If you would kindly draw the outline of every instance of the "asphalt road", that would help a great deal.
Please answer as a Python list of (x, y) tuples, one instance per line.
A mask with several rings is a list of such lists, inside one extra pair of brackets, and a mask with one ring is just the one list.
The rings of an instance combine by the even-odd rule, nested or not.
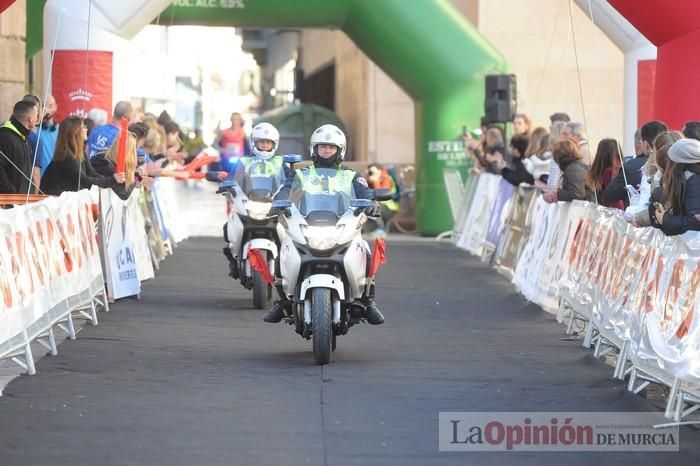
[(110, 314), (100, 314), (100, 326), (84, 328), (77, 341), (60, 344), (58, 356), (40, 359), (36, 376), (12, 380), (0, 401), (0, 465), (204, 465), (233, 464), (248, 465), (309, 464), (313, 465), (564, 464), (697, 464), (700, 431), (683, 428), (680, 453), (487, 453), (438, 451), (438, 416), (440, 411), (653, 411), (657, 409), (643, 398), (626, 393), (624, 382), (610, 380), (612, 369), (574, 341), (563, 339), (563, 327), (550, 315), (521, 299), (502, 276), (450, 245), (425, 242), (389, 242), (389, 264), (379, 271), (378, 298), (388, 322), (378, 328), (361, 324), (339, 339), (333, 363), (323, 367), (313, 366), (310, 342), (304, 341), (287, 325), (263, 323), (263, 311), (252, 310), (252, 296), (226, 275), (218, 239), (187, 239), (163, 265), (155, 280), (145, 283), (141, 300), (125, 299), (113, 305)]

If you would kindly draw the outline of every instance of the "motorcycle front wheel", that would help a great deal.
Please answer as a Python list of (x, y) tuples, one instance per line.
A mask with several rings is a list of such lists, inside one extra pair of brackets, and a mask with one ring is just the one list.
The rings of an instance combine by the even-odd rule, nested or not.
[(323, 365), (331, 362), (333, 333), (332, 324), (332, 305), (331, 290), (327, 288), (314, 288), (312, 291), (312, 333), (314, 362), (318, 365)]
[(253, 271), (252, 281), (253, 297), (253, 302), (255, 309), (264, 309), (268, 307), (269, 300), (271, 295), (271, 288), (265, 281), (260, 273), (256, 271)]

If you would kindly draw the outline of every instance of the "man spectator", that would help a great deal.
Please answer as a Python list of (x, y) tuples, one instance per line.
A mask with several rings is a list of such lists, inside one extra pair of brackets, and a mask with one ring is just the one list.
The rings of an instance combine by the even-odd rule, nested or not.
[(700, 121), (687, 121), (684, 125), (682, 132), (685, 137), (691, 139), (700, 140)]
[(87, 117), (84, 121), (85, 125), (88, 130), (88, 138), (92, 131), (97, 127), (106, 124), (108, 120), (108, 114), (105, 110), (98, 108), (93, 108), (88, 112)]
[(583, 124), (579, 122), (568, 122), (565, 126), (562, 132), (562, 137), (570, 139), (576, 143), (581, 153), (581, 161), (590, 167), (592, 166), (593, 159), (589, 148), (585, 133), (585, 128)]
[(552, 126), (556, 121), (561, 121), (565, 123), (572, 121), (567, 113), (559, 112), (557, 112), (549, 116), (550, 120)]
[(629, 207), (630, 197), (626, 187), (628, 185), (639, 191), (642, 177), (641, 169), (646, 163), (648, 158), (653, 151), (653, 142), (657, 135), (664, 131), (668, 131), (668, 127), (661, 121), (653, 120), (643, 125), (640, 130), (642, 140), (640, 152), (640, 155), (625, 163), (617, 176), (613, 179), (605, 190), (604, 195), (607, 202), (614, 202), (619, 200), (623, 200), (625, 207)]
[[(38, 163), (39, 160), (37, 148), (38, 144), (38, 135), (36, 130), (33, 126), (27, 138), (30, 146), (30, 153), (31, 155), (30, 162), (33, 166), (32, 173), (32, 181), (37, 188), (40, 184), (41, 170), (42, 165)], [(22, 100), (30, 103), (36, 106), (38, 113), (40, 119), (42, 115), (42, 108), (41, 99), (35, 95), (29, 94), (24, 96)]]
[(55, 120), (55, 116), (57, 111), (57, 105), (54, 97), (50, 95), (47, 97), (44, 108), (44, 114), (37, 133), (36, 164), (40, 171), (40, 176), (42, 176), (51, 162), (55, 150), (58, 133), (58, 124)]
[(32, 180), (32, 163), (33, 157), (28, 139), (28, 135), (38, 122), (38, 110), (34, 102), (20, 101), (15, 104), (11, 118), (0, 127), (0, 193), (7, 194), (23, 194), (29, 192), (30, 183), (34, 184)]
[(127, 101), (120, 101), (115, 106), (113, 114), (113, 119), (110, 123), (96, 127), (90, 132), (88, 140), (88, 155), (91, 159), (97, 151), (109, 149), (119, 134), (120, 130), (120, 122), (123, 117), (130, 121), (133, 111), (133, 106)]
[(642, 145), (641, 132), (641, 128), (637, 128), (634, 134), (634, 155), (632, 156), (628, 155), (623, 157), (623, 164), (635, 158), (642, 154)]

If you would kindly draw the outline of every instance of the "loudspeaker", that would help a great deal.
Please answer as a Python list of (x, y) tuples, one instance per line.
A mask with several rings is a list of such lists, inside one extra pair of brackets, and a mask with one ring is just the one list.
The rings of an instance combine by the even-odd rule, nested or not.
[(515, 74), (502, 74), (498, 75), (487, 75), (485, 78), (485, 100), (484, 105), (485, 119), (487, 123), (491, 123), (508, 122), (512, 121), (517, 111), (517, 101), (516, 78)]

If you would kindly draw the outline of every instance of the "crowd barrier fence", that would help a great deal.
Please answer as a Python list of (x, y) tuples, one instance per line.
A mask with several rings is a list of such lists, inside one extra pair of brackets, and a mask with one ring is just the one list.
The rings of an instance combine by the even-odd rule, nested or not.
[(69, 339), (76, 339), (75, 319), (83, 319), (93, 325), (98, 325), (98, 310), (109, 311), (109, 303), (120, 298), (140, 294), (142, 281), (153, 278), (160, 262), (171, 252), (176, 243), (187, 237), (187, 228), (177, 209), (174, 179), (159, 179), (150, 191), (134, 190), (128, 200), (121, 200), (110, 190), (95, 188), (91, 191), (67, 192), (58, 197), (41, 198), (34, 202), (0, 210), (0, 230), (4, 238), (0, 243), (0, 359), (9, 359), (20, 365), (30, 376), (36, 373), (31, 343), (35, 341), (46, 347), (50, 356), (58, 353), (54, 330), (56, 326), (65, 331)]
[(582, 346), (593, 349), (596, 358), (616, 351), (615, 367), (612, 376), (621, 379), (629, 376), (628, 389), (637, 394), (650, 383), (665, 385), (669, 391), (665, 414), (677, 424), (700, 407), (700, 321), (697, 314), (700, 303), (700, 232), (689, 232), (678, 237), (668, 237), (655, 228), (635, 228), (624, 220), (621, 211), (602, 207), (585, 201), (547, 204), (534, 188), (522, 186), (515, 189), (497, 174), (470, 175), (464, 188), (464, 196), (452, 236), (455, 245), (489, 262), (508, 278), (525, 298), (556, 316), (557, 321), (566, 324), (566, 332), (571, 335), (578, 326), (584, 325)]

